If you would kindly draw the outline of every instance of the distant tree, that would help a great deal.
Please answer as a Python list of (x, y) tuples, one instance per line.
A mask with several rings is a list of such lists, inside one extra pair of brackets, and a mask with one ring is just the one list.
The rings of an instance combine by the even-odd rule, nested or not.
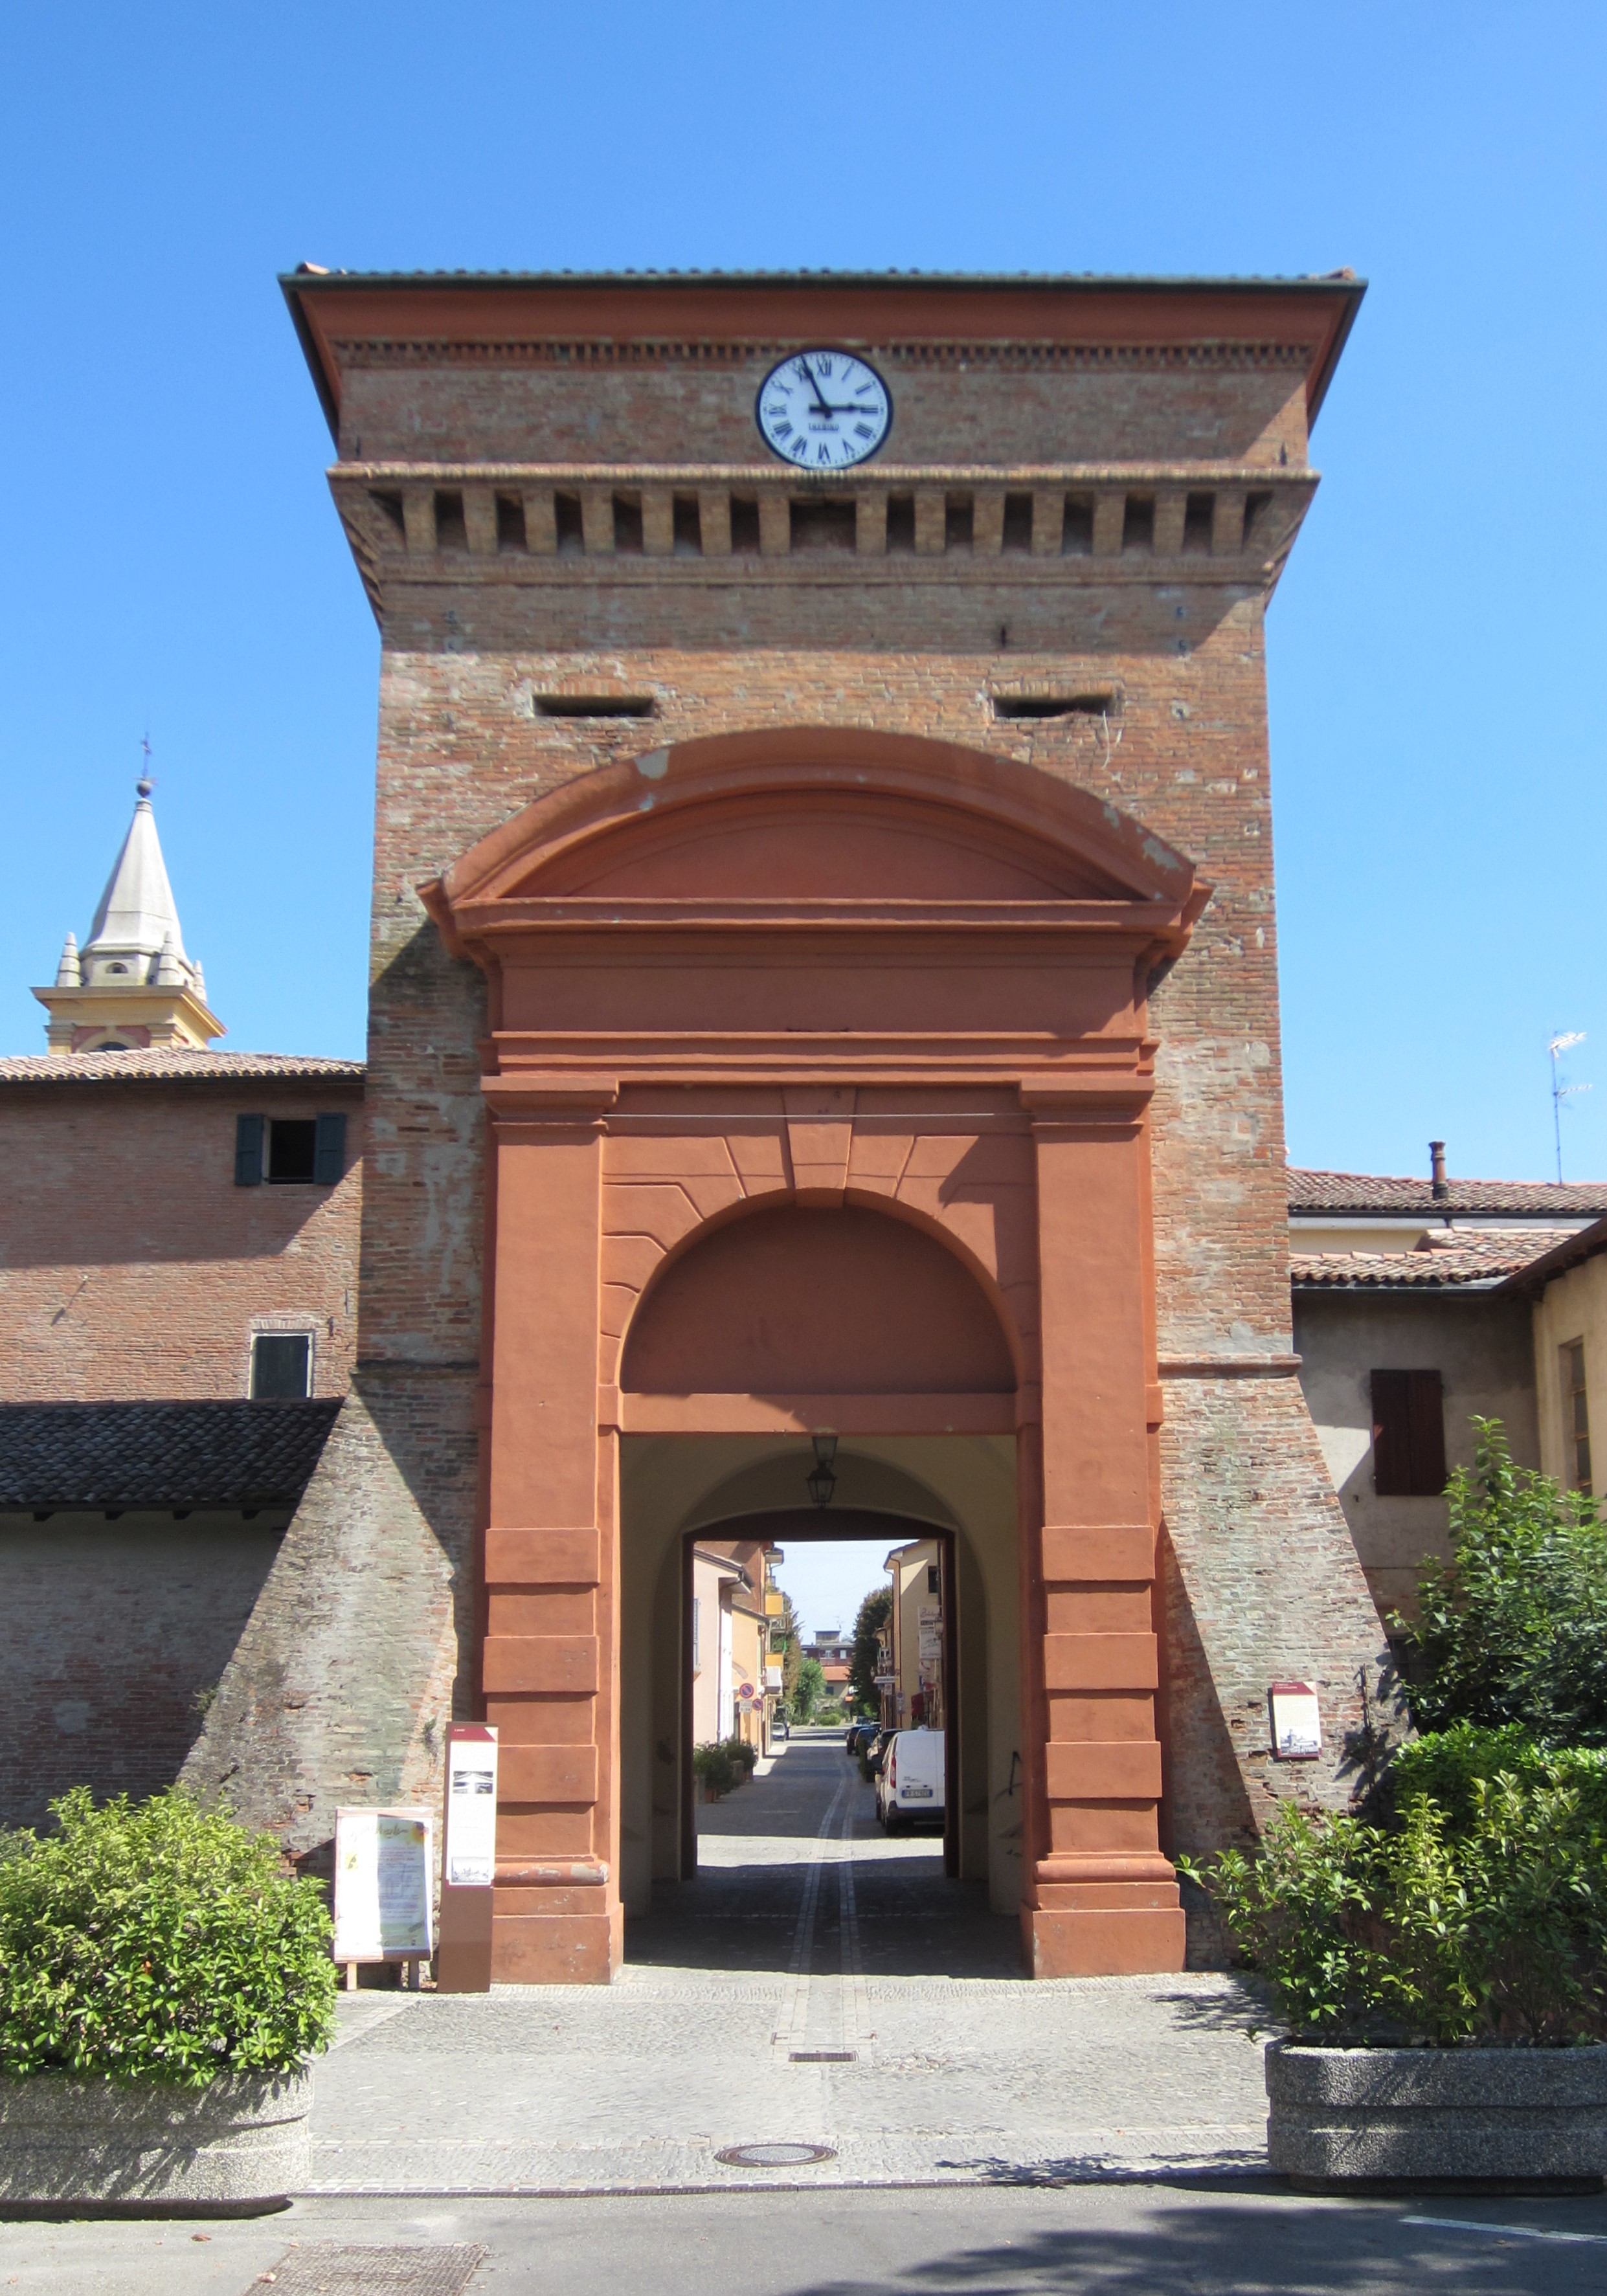
[(793, 1710), (798, 1671), (800, 1661), (799, 1621), (791, 1599), (783, 1591), (782, 1613), (770, 1621), (770, 1647), (773, 1655), (780, 1654), (783, 1672), (782, 1699), (790, 1712)]
[(879, 1710), (880, 1696), (873, 1681), (879, 1667), (878, 1634), (890, 1615), (892, 1601), (891, 1587), (883, 1586), (868, 1593), (860, 1604), (855, 1623), (849, 1676), (850, 1698), (854, 1705), (872, 1715)]
[(791, 1710), (795, 1719), (808, 1724), (824, 1696), (825, 1688), (824, 1672), (820, 1661), (811, 1657), (804, 1657), (799, 1662), (792, 1695)]

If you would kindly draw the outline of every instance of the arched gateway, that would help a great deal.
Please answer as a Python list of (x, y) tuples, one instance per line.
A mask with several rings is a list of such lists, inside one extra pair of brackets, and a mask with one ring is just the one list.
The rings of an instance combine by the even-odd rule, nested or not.
[[(621, 1957), (623, 1890), (650, 1869), (638, 1771), (646, 1741), (622, 1688), (621, 1642), (654, 1569), (650, 1542), (707, 1516), (716, 1489), (829, 1430), (878, 1472), (935, 1488), (957, 1441), (980, 1446), (1014, 1484), (1015, 1742), (1023, 1784), (1017, 1894), (1033, 1969), (1048, 1975), (1181, 1966), (1184, 1918), (1156, 1827), (1161, 1782), (1155, 1617), (1159, 1414), (1149, 1202), (1150, 976), (1181, 950), (1207, 895), (1184, 856), (1106, 803), (1008, 758), (915, 737), (799, 728), (650, 748), (568, 783), (477, 843), (425, 897), (449, 945), (488, 974), (491, 1367), (482, 1697), (503, 1742), (494, 1967), (499, 1979), (603, 1980)], [(652, 1444), (676, 1490), (633, 1553), (636, 1447)]]
[[(1299, 1771), (1300, 1797), (1342, 1806), (1382, 1637), (1291, 1351), (1263, 615), (1317, 483), (1308, 442), (1363, 290), (1348, 276), (1257, 282), (767, 275), (363, 275), (305, 268), (283, 283), (338, 447), (330, 485), (381, 635), (361, 1265), (352, 1383), (185, 1774), (321, 1860), (342, 1802), (437, 1803), (449, 1722), (494, 1719), (504, 1751), (495, 1914), (496, 1975), (600, 1980), (617, 1964), (623, 1916), (676, 1854), (651, 1702), (663, 1688), (650, 1633), (673, 1543), (713, 1522), (785, 1512), (817, 1427), (837, 1433), (841, 1506), (940, 1529), (987, 1622), (982, 1778), (964, 1793), (1012, 1813), (985, 1844), (993, 1904), (1020, 1906), (1033, 1968), (1092, 1972), (1176, 1965), (1183, 1939), (1167, 1844), (1199, 1856), (1248, 1840), (1294, 1780), (1269, 1742), (1267, 1686), (1308, 1680), (1319, 1695), (1323, 1749)], [(819, 381), (845, 350), (873, 371), (895, 416), (881, 444), (823, 398), (789, 452), (760, 396), (780, 360)], [(739, 1347), (708, 1352), (742, 1286), (766, 1294)]]

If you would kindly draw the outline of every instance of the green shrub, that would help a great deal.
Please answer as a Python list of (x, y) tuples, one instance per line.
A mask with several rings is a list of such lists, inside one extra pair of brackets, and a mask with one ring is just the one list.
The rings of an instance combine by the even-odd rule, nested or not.
[(1473, 1473), (1458, 1469), (1447, 1485), (1452, 1560), (1448, 1566), (1430, 1565), (1420, 1585), (1418, 1620), (1394, 1620), (1404, 1647), (1405, 1693), (1413, 1724), (1420, 1730), (1438, 1732), (1462, 1721), (1494, 1727), (1513, 1724), (1551, 1745), (1607, 1746), (1607, 1526), (1589, 1494), (1563, 1490), (1554, 1480), (1513, 1464), (1502, 1424), (1475, 1418), (1476, 1457)]
[(758, 1748), (738, 1735), (734, 1735), (724, 1742), (731, 1763), (735, 1782), (740, 1783), (750, 1776), (760, 1758)]
[(737, 1772), (732, 1759), (728, 1742), (709, 1742), (694, 1746), (693, 1757), (693, 1774), (700, 1783), (717, 1795), (723, 1795), (732, 1791), (738, 1783)]
[(160, 2080), (201, 2088), (220, 2072), (289, 2072), (326, 2045), (333, 2023), (336, 1981), (322, 1884), (284, 1873), (278, 1845), (175, 1789), (136, 1806), (121, 1797), (97, 1810), (86, 1788), (77, 1788), (52, 1805), (58, 1830), (44, 1838), (27, 1832), (7, 1837), (0, 1861), (0, 2073), (12, 2077), (55, 2072)]
[(1283, 1805), (1253, 1857), (1228, 1849), (1204, 1873), (1185, 1864), (1190, 1878), (1209, 1887), (1236, 1943), (1271, 1984), (1283, 2014), (1301, 2041), (1522, 2042), (1554, 2046), (1607, 2038), (1607, 1756), (1546, 1751), (1513, 1731), (1467, 1728), (1423, 1740), (1399, 1755), (1391, 1775), (1393, 1813), (1384, 1825)]

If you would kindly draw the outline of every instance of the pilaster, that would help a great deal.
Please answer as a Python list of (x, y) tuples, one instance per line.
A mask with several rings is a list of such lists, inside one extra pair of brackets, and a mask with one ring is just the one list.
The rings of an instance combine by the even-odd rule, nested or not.
[(489, 1440), (489, 1517), (486, 1538), (487, 1630), (483, 1660), (486, 1719), (498, 1726), (501, 1748), (492, 1967), (498, 1982), (608, 1981), (623, 1956), (614, 1808), (616, 1546), (611, 1478), (601, 1474), (594, 1350), (585, 1343), (598, 1320), (603, 1112), (615, 1096), (611, 1085), (493, 1078), (486, 1082), (496, 1166), (493, 1252), (496, 1297)]
[(1043, 1402), (1041, 1424), (1026, 1434), (1035, 1472), (1022, 1473), (1024, 1734), (1041, 1759), (1030, 1779), (1024, 1931), (1029, 1965), (1037, 1975), (1123, 1973), (1181, 1968), (1185, 1927), (1172, 1866), (1160, 1850), (1160, 1750), (1157, 1726), (1158, 1650), (1152, 1610), (1157, 1540), (1152, 1513), (1149, 1426), (1154, 1382), (1152, 1333), (1136, 1270), (1148, 1266), (1145, 1110), (1151, 1087), (1147, 1076), (1107, 1073), (1021, 1088), (1032, 1118), (1037, 1177)]

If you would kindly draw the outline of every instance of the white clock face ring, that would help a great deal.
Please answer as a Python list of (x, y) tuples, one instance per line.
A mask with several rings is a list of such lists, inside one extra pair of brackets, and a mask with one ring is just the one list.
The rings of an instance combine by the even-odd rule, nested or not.
[(756, 401), (756, 416), (762, 437), (775, 454), (802, 470), (833, 471), (852, 467), (876, 453), (889, 435), (892, 416), (891, 397), (881, 377), (865, 361), (841, 350), (820, 348), (797, 351), (780, 362), (766, 378)]

